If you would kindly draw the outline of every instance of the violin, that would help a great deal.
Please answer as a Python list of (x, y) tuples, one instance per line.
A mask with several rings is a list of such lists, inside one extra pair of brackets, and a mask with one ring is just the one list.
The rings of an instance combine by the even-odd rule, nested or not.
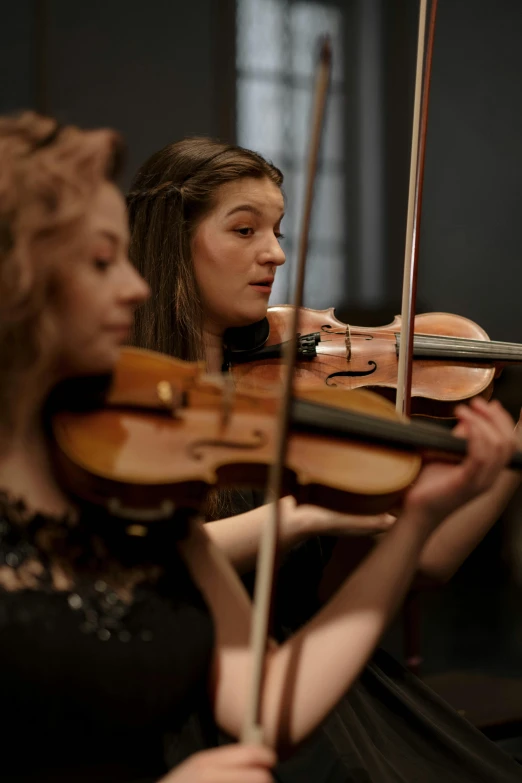
[[(414, 317), (411, 414), (440, 418), (451, 418), (456, 404), (481, 396), (489, 400), (492, 393), (494, 380), (507, 363), (522, 363), (522, 344), (492, 341), (481, 327), (467, 318), (447, 313), (426, 313)], [(350, 389), (365, 387), (393, 401), (396, 393), (401, 332), (401, 316), (396, 316), (392, 323), (381, 327), (360, 327), (347, 325), (336, 318), (333, 309), (315, 310), (302, 307), (299, 311), (299, 331), (297, 344), (296, 383)], [(268, 308), (267, 318), (251, 327), (227, 330), (225, 358), (241, 388), (255, 388), (261, 383), (279, 383), (282, 374), (284, 345), (290, 338), (289, 328), (293, 307), (287, 304)]]
[[(86, 411), (58, 411), (52, 421), (58, 471), (70, 491), (84, 499), (105, 506), (115, 515), (143, 523), (170, 516), (176, 508), (202, 509), (210, 488), (243, 486), (263, 488), (275, 453), (280, 393), (267, 390), (237, 390), (232, 377), (206, 375), (201, 364), (184, 362), (159, 353), (133, 348), (124, 348), (102, 405)], [(450, 460), (460, 460), (466, 453), (466, 440), (452, 436), (447, 430), (433, 423), (407, 421), (388, 401), (366, 390), (351, 391), (327, 388), (300, 389), (292, 401), (287, 457), (285, 463), (284, 489), (299, 501), (361, 514), (377, 514), (395, 507), (420, 470), (426, 453)], [(522, 452), (514, 456), (512, 466), (522, 468)]]

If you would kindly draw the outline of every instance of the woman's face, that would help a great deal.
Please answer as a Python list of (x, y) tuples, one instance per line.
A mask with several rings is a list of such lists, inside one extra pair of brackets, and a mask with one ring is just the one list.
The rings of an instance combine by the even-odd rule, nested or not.
[(85, 215), (80, 227), (76, 228), (72, 246), (67, 247), (67, 259), (51, 314), (56, 343), (54, 352), (59, 375), (65, 377), (79, 374), (102, 373), (110, 371), (118, 359), (121, 345), (129, 339), (135, 308), (149, 296), (148, 286), (128, 260), (129, 233), (124, 199), (116, 187), (107, 182), (100, 186)]
[(270, 293), (277, 267), (285, 263), (285, 255), (280, 245), (280, 226), (284, 213), (284, 200), (280, 189), (268, 179), (244, 178), (219, 187), (215, 207), (205, 216), (196, 229), (192, 242), (192, 255), (196, 279), (202, 299), (205, 328), (221, 333), (227, 328), (255, 323), (266, 315)]

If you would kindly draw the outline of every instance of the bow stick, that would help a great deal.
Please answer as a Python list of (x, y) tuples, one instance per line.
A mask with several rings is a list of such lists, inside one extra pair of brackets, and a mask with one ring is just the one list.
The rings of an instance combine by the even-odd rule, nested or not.
[[(432, 1), (425, 67), (423, 71), (425, 33), (427, 9), (427, 0), (420, 0), (414, 106), (405, 252), (402, 300), (401, 311), (402, 318), (398, 368), (396, 408), (399, 413), (409, 416), (411, 412), (412, 365), (413, 357), (415, 306), (417, 287), (419, 243), (423, 188), (430, 88), (437, 0)], [(415, 674), (419, 674), (421, 660), (420, 651), (420, 610), (417, 592), (410, 592), (405, 601), (403, 618), (404, 648), (407, 668)]]
[(251, 689), (241, 741), (261, 744), (263, 740), (260, 712), (264, 657), (268, 639), (268, 629), (280, 516), (280, 500), (285, 466), (293, 388), (293, 378), (296, 360), (298, 316), (303, 297), (305, 265), (313, 200), (313, 187), (317, 166), (331, 67), (331, 45), (328, 37), (323, 37), (321, 44), (315, 87), (312, 117), (312, 131), (307, 168), (307, 174), (302, 223), (298, 249), (295, 291), (290, 331), (291, 337), (286, 346), (285, 367), (279, 423), (276, 456), (271, 466), (265, 499), (271, 511), (262, 535), (257, 562), (251, 635), (252, 669)]
[(420, 1), (413, 122), (405, 252), (401, 314), (402, 319), (398, 367), (396, 406), (397, 412), (410, 416), (411, 406), (412, 365), (414, 338), (414, 320), (418, 267), (418, 258), (427, 130), (430, 86), (437, 0), (432, 1), (426, 61), (424, 69), (424, 48), (427, 8), (427, 0)]

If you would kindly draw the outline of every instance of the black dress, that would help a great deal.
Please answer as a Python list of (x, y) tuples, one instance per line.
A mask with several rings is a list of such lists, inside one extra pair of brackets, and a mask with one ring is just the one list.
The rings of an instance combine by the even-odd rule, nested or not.
[[(275, 767), (275, 776), (279, 783), (513, 783), (522, 781), (522, 767), (497, 747), (423, 683), (382, 650), (378, 650), (350, 691), (345, 695), (320, 728), (291, 758)], [(281, 639), (295, 630), (319, 609), (317, 592), (322, 573), (331, 552), (332, 538), (312, 538), (287, 555), (278, 573), (275, 602), (275, 632)], [(241, 502), (234, 510), (238, 513), (259, 504), (262, 499), (255, 493), (242, 493)], [(245, 577), (247, 588), (253, 587), (253, 576)]]
[[(31, 781), (42, 783), (122, 783), (155, 781), (191, 753), (216, 744), (216, 735), (206, 689), (213, 643), (213, 628), (210, 616), (176, 549), (176, 539), (186, 533), (186, 522), (157, 523), (145, 538), (130, 537), (121, 522), (98, 510), (84, 509), (79, 523), (38, 515), (28, 519), (23, 507), (0, 494), (0, 688), (2, 713), (0, 778), (5, 783)], [(55, 589), (50, 571), (57, 562), (73, 576), (69, 589)], [(128, 599), (111, 588), (117, 585), (131, 586)]]

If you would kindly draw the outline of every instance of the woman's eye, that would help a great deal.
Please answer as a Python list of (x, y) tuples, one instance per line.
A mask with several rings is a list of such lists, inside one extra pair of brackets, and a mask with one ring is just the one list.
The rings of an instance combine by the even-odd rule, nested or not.
[(249, 236), (253, 233), (253, 229), (250, 227), (243, 227), (236, 229), (237, 234), (238, 233), (242, 236)]
[(279, 242), (285, 238), (285, 236), (283, 233), (279, 232), (274, 232), (275, 236)]
[(111, 260), (106, 258), (96, 258), (94, 261), (95, 268), (99, 271), (105, 271), (109, 268), (111, 264)]

